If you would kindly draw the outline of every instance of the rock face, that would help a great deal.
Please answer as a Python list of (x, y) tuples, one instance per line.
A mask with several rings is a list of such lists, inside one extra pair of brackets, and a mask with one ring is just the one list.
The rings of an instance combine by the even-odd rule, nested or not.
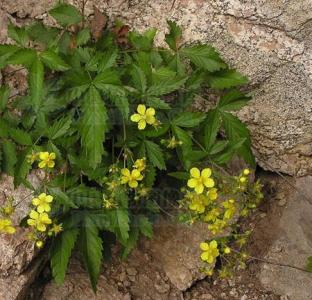
[[(158, 42), (162, 41), (167, 28), (166, 19), (176, 20), (184, 29), (184, 42), (189, 43), (200, 41), (208, 42), (214, 45), (228, 63), (250, 77), (251, 82), (250, 88), (256, 91), (253, 100), (240, 114), (241, 119), (246, 122), (251, 130), (254, 152), (260, 165), (265, 169), (283, 172), (292, 175), (304, 175), (312, 172), (312, 34), (311, 26), (312, 18), (312, 2), (308, 0), (252, 0), (248, 1), (228, 0), (215, 0), (211, 1), (197, 0), (183, 0), (131, 1), (92, 0), (87, 1), (86, 14), (91, 14), (94, 4), (113, 18), (119, 17), (131, 26), (139, 30), (143, 30), (148, 27), (156, 27), (160, 31), (157, 38)], [(45, 12), (57, 1), (49, 0), (32, 1), (34, 0), (16, 1), (3, 0), (1, 6), (3, 11), (19, 18), (39, 18), (49, 21)], [(81, 1), (75, 0), (70, 0), (74, 5), (81, 6)], [(4, 20), (6, 16), (1, 12), (0, 19)], [(0, 34), (5, 34), (5, 29), (1, 29)]]
[[(33, 263), (33, 260), (36, 254), (33, 243), (26, 239), (27, 229), (20, 229), (20, 227), (15, 235), (0, 235), (0, 299), (6, 300), (19, 299), (23, 299), (25, 293), (35, 277), (40, 267), (40, 258)], [(13, 178), (5, 175), (1, 175), (0, 182), (0, 206), (3, 205), (6, 197), (13, 197), (14, 199), (13, 205), (16, 205), (16, 208), (13, 219), (14, 224), (17, 225), (29, 210), (29, 204), (32, 198), (32, 192), (26, 188), (22, 186), (14, 190)], [(39, 177), (35, 174), (31, 174), (28, 179), (36, 187), (39, 183)], [(27, 268), (32, 264), (31, 269)]]
[[(265, 258), (269, 260), (295, 266), (301, 268), (305, 268), (307, 262), (307, 258), (311, 256), (312, 250), (311, 220), (312, 216), (312, 176), (299, 178), (296, 183), (296, 187), (300, 192), (293, 191), (286, 196), (286, 206), (283, 212), (278, 226), (279, 230), (278, 238), (274, 242), (270, 248)], [(262, 268), (259, 277), (262, 284), (267, 290), (272, 291), (278, 294), (286, 296), (291, 300), (311, 299), (312, 279), (311, 274), (298, 270), (287, 267), (276, 266), (271, 264), (265, 264)]]

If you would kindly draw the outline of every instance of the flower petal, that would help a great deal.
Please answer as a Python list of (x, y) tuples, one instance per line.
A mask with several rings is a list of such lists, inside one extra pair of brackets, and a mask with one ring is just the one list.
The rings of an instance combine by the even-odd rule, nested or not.
[(32, 198), (32, 204), (35, 206), (39, 205), (40, 201), (38, 198), (34, 198), (33, 200)]
[(197, 186), (198, 180), (194, 178), (190, 178), (192, 179), (189, 179), (187, 183), (188, 187), (193, 188), (195, 188), (196, 184)]
[(38, 219), (39, 215), (38, 212), (34, 211), (36, 210), (31, 210), (30, 215), (29, 213), (30, 218), (35, 220)]
[(145, 115), (146, 110), (146, 106), (142, 104), (139, 104), (137, 108), (137, 112), (141, 115)]
[(54, 160), (56, 158), (56, 154), (53, 152), (52, 151), (49, 155), (49, 159)]
[(125, 168), (121, 169), (121, 174), (127, 177), (130, 177), (131, 174), (129, 169)]
[(40, 163), (39, 161), (38, 167), (42, 169), (45, 168), (46, 164), (46, 162), (45, 161), (41, 161)]
[(210, 177), (212, 173), (211, 169), (210, 168), (206, 168), (202, 170), (201, 175), (203, 177)]
[(201, 254), (201, 258), (203, 261), (207, 261), (208, 257), (209, 257), (209, 253), (208, 252), (204, 252)]
[(129, 186), (132, 188), (136, 188), (138, 186), (138, 182), (135, 180), (130, 180), (129, 182)]
[(138, 123), (138, 129), (140, 130), (144, 130), (146, 126), (146, 121), (143, 119), (141, 119)]
[(205, 251), (209, 250), (209, 246), (208, 243), (204, 242), (203, 242), (201, 243), (200, 244), (200, 249), (204, 251)]
[(204, 185), (202, 184), (197, 184), (195, 187), (195, 192), (198, 194), (202, 194), (204, 189)]
[(203, 181), (204, 185), (209, 188), (210, 188), (214, 187), (215, 183), (213, 179), (211, 178), (204, 178)]
[(45, 202), (50, 203), (53, 201), (53, 196), (49, 195), (47, 195), (45, 201)]
[(200, 170), (197, 168), (192, 168), (190, 171), (191, 176), (195, 178), (200, 178)]
[(40, 160), (45, 160), (49, 159), (49, 152), (40, 152), (39, 155)]
[(154, 116), (155, 114), (155, 109), (151, 107), (147, 109), (145, 114), (147, 115), (145, 116)]
[(218, 244), (216, 240), (212, 240), (209, 244), (210, 247), (213, 248), (217, 248), (218, 246)]
[(155, 123), (156, 119), (154, 116), (147, 116), (146, 118), (146, 122), (151, 125)]
[(53, 161), (48, 161), (47, 165), (49, 169), (50, 168), (53, 168), (55, 166), (55, 162)]
[(142, 118), (143, 117), (139, 114), (132, 114), (130, 118), (132, 122), (139, 122)]

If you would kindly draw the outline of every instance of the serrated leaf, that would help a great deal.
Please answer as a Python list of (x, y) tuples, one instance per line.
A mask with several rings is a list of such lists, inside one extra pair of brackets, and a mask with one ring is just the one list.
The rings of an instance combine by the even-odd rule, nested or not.
[(91, 22), (90, 26), (92, 34), (92, 37), (97, 41), (99, 40), (103, 33), (103, 31), (107, 23), (108, 18), (95, 6), (94, 7), (94, 17), (92, 21)]
[(67, 118), (64, 117), (54, 122), (52, 126), (48, 128), (47, 132), (47, 136), (52, 140), (56, 139), (62, 136), (67, 133), (67, 132), (70, 128), (72, 121), (71, 119), (67, 117)]
[(126, 244), (128, 239), (129, 239), (129, 232), (130, 228), (129, 223), (129, 219), (128, 210), (123, 208), (118, 208), (111, 210), (109, 213), (111, 226), (110, 231), (114, 232), (116, 235), (118, 239), (122, 244)]
[(69, 260), (77, 239), (79, 231), (78, 228), (73, 228), (69, 229), (66, 229), (58, 235), (56, 237), (53, 241), (50, 249), (51, 263), (52, 274), (54, 279), (57, 284), (62, 284), (64, 281)]
[(182, 141), (182, 146), (181, 146), (183, 149), (190, 148), (192, 144), (192, 140), (190, 134), (189, 136), (188, 132), (177, 126), (173, 125), (172, 128), (173, 134), (176, 136), (177, 140)]
[(163, 100), (159, 98), (155, 97), (148, 97), (146, 101), (146, 104), (154, 108), (159, 109), (166, 109), (164, 110), (170, 109), (170, 105)]
[(140, 231), (142, 234), (149, 238), (152, 238), (153, 234), (153, 228), (152, 224), (146, 216), (141, 215), (139, 216), (138, 217), (138, 223)]
[(82, 115), (80, 121), (79, 131), (81, 136), (81, 140), (82, 146), (89, 161), (91, 167), (95, 169), (98, 164), (102, 161), (102, 156), (104, 152), (103, 144), (105, 140), (105, 133), (107, 130), (107, 119), (108, 119), (105, 105), (99, 93), (95, 87), (91, 86), (85, 96), (82, 106)]
[(161, 124), (159, 127), (150, 129), (146, 129), (141, 133), (146, 137), (158, 137), (163, 135), (168, 131), (170, 127), (169, 124)]
[(8, 27), (8, 36), (20, 45), (23, 46), (27, 46), (29, 39), (28, 35), (26, 31), (26, 28), (24, 27), (18, 28), (20, 27), (15, 26), (11, 23)]
[(17, 162), (15, 167), (14, 178), (14, 186), (16, 187), (20, 185), (26, 178), (31, 168), (31, 164), (28, 161), (27, 157), (32, 151), (32, 147), (27, 147), (25, 150), (20, 153), (19, 154)]
[(224, 164), (228, 163), (236, 152), (243, 146), (246, 141), (246, 138), (242, 138), (235, 141), (231, 141), (226, 148), (223, 153), (218, 154), (211, 159), (217, 164)]
[(189, 128), (198, 126), (205, 118), (206, 117), (205, 114), (201, 113), (193, 112), (182, 112), (171, 121), (171, 124), (177, 126)]
[(210, 76), (209, 75), (208, 81), (211, 87), (217, 89), (223, 89), (246, 84), (248, 81), (247, 77), (244, 76), (235, 70), (223, 70), (218, 72), (214, 73)]
[(205, 149), (209, 151), (214, 144), (217, 136), (217, 134), (221, 126), (221, 117), (219, 111), (216, 109), (212, 109), (207, 113), (204, 130), (204, 139)]
[(191, 62), (195, 64), (197, 67), (202, 68), (210, 72), (218, 71), (218, 70), (226, 68), (227, 66), (222, 60), (219, 55), (213, 47), (208, 45), (193, 45), (195, 46), (186, 47), (182, 49), (179, 50), (180, 54), (187, 58), (191, 60)]
[(77, 8), (71, 5), (63, 3), (58, 5), (49, 11), (49, 14), (54, 18), (55, 18), (58, 23), (63, 26), (67, 26), (71, 25), (76, 24), (82, 21), (82, 17), (80, 13)]
[(0, 113), (3, 112), (6, 108), (10, 93), (10, 91), (9, 87), (4, 85), (0, 87)]
[(88, 28), (84, 28), (82, 29), (78, 32), (78, 33), (76, 37), (76, 43), (78, 47), (83, 45), (87, 44), (91, 37), (90, 30)]
[(35, 112), (38, 112), (39, 109), (41, 104), (43, 92), (44, 69), (44, 67), (41, 61), (37, 58), (33, 61), (33, 62), (30, 68), (29, 75), (29, 79), (30, 99), (31, 103)]
[(12, 176), (14, 175), (15, 165), (17, 161), (16, 147), (14, 143), (10, 141), (6, 140), (2, 141), (2, 143), (3, 161), (2, 164), (2, 171), (7, 174)]
[(191, 177), (190, 176), (188, 172), (171, 172), (169, 173), (168, 174), (168, 175), (177, 179), (182, 180), (187, 180)]
[(118, 53), (116, 49), (113, 49), (102, 52), (101, 59), (98, 66), (98, 71), (101, 72), (102, 72), (114, 66), (116, 62), (118, 55)]
[(141, 50), (147, 51), (151, 49), (153, 45), (155, 34), (156, 36), (157, 29), (153, 28), (151, 28), (147, 30), (142, 34), (140, 34), (136, 32), (130, 32), (128, 36), (130, 42), (136, 49)]
[(6, 65), (10, 63), (8, 61), (10, 57), (20, 49), (20, 48), (14, 45), (0, 45), (0, 68), (2, 68), (6, 66)]
[(4, 138), (8, 138), (9, 136), (9, 131), (10, 127), (7, 121), (2, 118), (0, 118), (0, 137)]
[(23, 65), (29, 68), (30, 67), (33, 65), (37, 58), (37, 54), (35, 50), (31, 49), (19, 49), (18, 51), (14, 52), (14, 54), (9, 57), (7, 61), (7, 64), (18, 65)]
[(147, 80), (145, 74), (142, 69), (138, 66), (134, 64), (133, 63), (131, 70), (130, 69), (131, 80), (133, 84), (133, 85), (139, 92), (143, 93), (146, 91), (147, 85)]
[(184, 84), (187, 79), (187, 77), (174, 77), (164, 81), (158, 82), (150, 86), (147, 90), (147, 95), (150, 96), (160, 96), (166, 94), (168, 94), (176, 90), (177, 90)]
[(78, 208), (76, 204), (69, 198), (67, 194), (62, 191), (59, 187), (48, 187), (49, 194), (53, 196), (55, 202), (61, 205), (72, 208)]
[(119, 95), (113, 96), (112, 94), (112, 97), (110, 97), (111, 100), (116, 106), (119, 110), (121, 114), (124, 119), (128, 119), (129, 113), (129, 103), (127, 98), (126, 97), (118, 96)]
[(68, 70), (70, 66), (64, 62), (64, 60), (59, 56), (57, 54), (50, 50), (45, 50), (47, 51), (42, 52), (40, 56), (42, 60), (42, 61), (46, 66), (52, 70), (59, 71), (64, 71)]
[(103, 251), (102, 241), (99, 235), (99, 231), (92, 219), (92, 217), (87, 214), (84, 218), (80, 232), (79, 237), (79, 250), (82, 255), (85, 267), (87, 269), (93, 290), (95, 293), (97, 289), (97, 282), (100, 274), (102, 258), (102, 249)]
[(171, 21), (167, 21), (167, 23), (169, 27), (170, 30), (168, 34), (165, 35), (165, 40), (166, 42), (172, 50), (177, 51), (182, 38), (182, 30), (175, 22)]
[(151, 163), (154, 166), (161, 170), (165, 170), (166, 168), (163, 152), (159, 146), (155, 143), (151, 141), (145, 140), (144, 143), (145, 146), (148, 159)]
[(218, 153), (224, 150), (228, 144), (230, 142), (226, 141), (216, 141), (211, 147), (209, 153), (211, 155), (217, 154)]
[(52, 27), (47, 27), (42, 24), (43, 23), (38, 22), (34, 24), (33, 24), (27, 28), (27, 32), (31, 39), (35, 41), (43, 44), (48, 47), (52, 46), (52, 45), (56, 44), (57, 40), (57, 36), (59, 33), (59, 29)]
[(248, 97), (239, 91), (235, 89), (228, 92), (221, 97), (218, 104), (219, 109), (223, 110), (224, 111), (233, 111), (241, 109), (251, 98), (252, 97)]
[(79, 186), (74, 188), (67, 191), (67, 194), (70, 199), (76, 206), (85, 208), (96, 209), (101, 209), (103, 200), (102, 193), (93, 188), (88, 188), (83, 186)]
[(10, 137), (17, 143), (21, 145), (25, 145), (27, 146), (32, 145), (32, 139), (29, 133), (28, 133), (23, 130), (16, 128), (10, 128), (9, 133)]
[(129, 237), (122, 250), (122, 256), (121, 254), (122, 259), (126, 259), (127, 257), (136, 246), (139, 238), (139, 229), (137, 224), (136, 223), (132, 225), (130, 230), (129, 233)]

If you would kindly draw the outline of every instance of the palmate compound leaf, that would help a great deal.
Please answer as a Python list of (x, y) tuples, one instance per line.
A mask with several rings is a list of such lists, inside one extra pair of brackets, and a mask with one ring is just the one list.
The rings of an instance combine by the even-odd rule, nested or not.
[(102, 253), (103, 247), (101, 238), (99, 236), (99, 230), (92, 218), (92, 215), (85, 214), (81, 228), (79, 236), (79, 249), (81, 253), (83, 258), (84, 264), (88, 272), (92, 287), (96, 293), (97, 286), (97, 282), (100, 274), (102, 258)]
[(97, 89), (93, 86), (91, 86), (84, 96), (84, 100), (82, 106), (82, 115), (80, 121), (79, 130), (81, 137), (81, 141), (83, 149), (91, 167), (95, 169), (97, 165), (101, 162), (103, 153), (104, 152), (103, 143), (105, 139), (105, 133), (107, 129), (107, 119), (108, 119), (105, 105)]
[(179, 45), (181, 41), (182, 36), (182, 32), (181, 27), (178, 26), (175, 22), (171, 21), (167, 21), (167, 23), (169, 27), (170, 30), (168, 34), (165, 35), (165, 38), (166, 42), (171, 49), (175, 51), (177, 51), (179, 47)]
[(30, 68), (29, 73), (29, 80), (30, 96), (30, 100), (33, 106), (34, 111), (37, 113), (40, 107), (43, 93), (44, 67), (41, 61), (38, 57), (36, 57), (33, 62)]
[(71, 5), (63, 3), (58, 5), (49, 11), (49, 13), (52, 17), (56, 19), (56, 20), (60, 25), (65, 26), (76, 24), (82, 21), (82, 17), (80, 13), (77, 8)]

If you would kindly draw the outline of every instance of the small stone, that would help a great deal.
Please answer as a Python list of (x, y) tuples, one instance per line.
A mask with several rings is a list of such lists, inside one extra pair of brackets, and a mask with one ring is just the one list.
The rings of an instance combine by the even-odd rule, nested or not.
[(248, 300), (248, 296), (247, 295), (243, 295), (240, 299), (241, 300)]
[(126, 270), (127, 274), (131, 276), (133, 276), (137, 275), (137, 270), (136, 269), (132, 267), (128, 267)]
[(200, 300), (213, 300), (214, 299), (212, 295), (207, 293), (206, 294), (202, 294), (200, 297)]
[(284, 198), (280, 200), (279, 199), (278, 204), (280, 206), (285, 206), (287, 202), (286, 198)]
[(159, 293), (164, 294), (168, 292), (169, 292), (170, 288), (170, 285), (169, 285), (165, 283), (159, 284), (157, 283), (153, 286), (155, 286), (155, 288)]

